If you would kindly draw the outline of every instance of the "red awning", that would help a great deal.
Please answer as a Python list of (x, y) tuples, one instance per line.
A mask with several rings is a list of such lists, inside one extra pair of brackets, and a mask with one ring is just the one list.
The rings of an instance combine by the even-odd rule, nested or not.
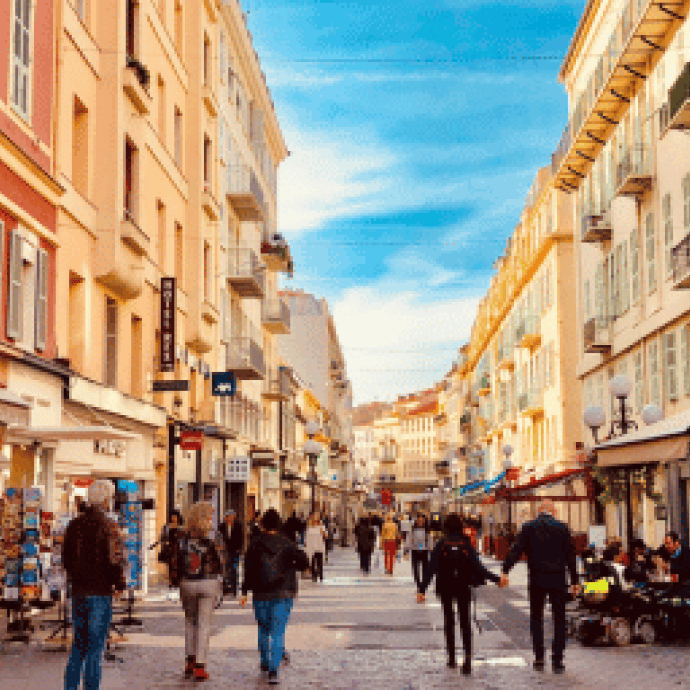
[(557, 483), (558, 482), (587, 472), (588, 467), (575, 468), (548, 475), (539, 479), (532, 479), (530, 482), (501, 490), (499, 495), (503, 495), (521, 492), (538, 487)]

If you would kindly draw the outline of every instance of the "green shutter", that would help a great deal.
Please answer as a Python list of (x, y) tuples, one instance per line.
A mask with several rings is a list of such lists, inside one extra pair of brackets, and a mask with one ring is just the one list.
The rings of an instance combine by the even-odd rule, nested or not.
[(688, 360), (688, 345), (690, 325), (686, 324), (681, 327), (680, 349), (681, 371), (683, 382), (683, 393), (685, 397), (690, 396), (690, 363)]
[(644, 401), (643, 396), (644, 388), (643, 390), (644, 381), (642, 371), (642, 351), (635, 352), (634, 361), (634, 387), (635, 407), (635, 411), (639, 413), (642, 410)]
[(630, 249), (631, 277), (632, 299), (632, 304), (635, 305), (639, 302), (639, 249), (637, 228), (630, 233)]
[(678, 400), (677, 370), (676, 341), (676, 335), (674, 331), (664, 334), (664, 392), (666, 400)]
[(662, 198), (662, 207), (664, 230), (664, 240), (666, 277), (669, 278), (672, 274), (672, 259), (673, 237), (673, 228), (672, 213), (671, 196), (669, 192)]
[(45, 350), (46, 345), (47, 323), (47, 306), (49, 254), (44, 250), (38, 249), (37, 253), (36, 272), (36, 293), (35, 316), (35, 348), (42, 351)]
[(654, 213), (648, 213), (646, 217), (646, 228), (645, 232), (646, 240), (646, 247), (645, 245), (647, 268), (647, 282), (648, 294), (652, 294), (657, 289), (656, 268), (655, 234), (654, 221)]
[(22, 239), (17, 229), (13, 229), (10, 234), (9, 257), (8, 292), (7, 311), (7, 336), (16, 340), (20, 339), (21, 335), (22, 293), (22, 258), (21, 253), (22, 243)]

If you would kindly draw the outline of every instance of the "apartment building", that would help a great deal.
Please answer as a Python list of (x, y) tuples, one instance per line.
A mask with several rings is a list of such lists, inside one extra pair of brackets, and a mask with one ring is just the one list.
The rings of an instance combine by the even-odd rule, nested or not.
[(28, 435), (31, 429), (60, 428), (62, 420), (63, 391), (69, 380), (67, 369), (57, 360), (58, 350), (55, 336), (56, 294), (56, 258), (59, 241), (57, 210), (64, 190), (55, 173), (53, 116), (55, 105), (55, 35), (56, 9), (52, 3), (33, 3), (26, 0), (11, 0), (0, 7), (0, 56), (6, 66), (0, 75), (0, 267), (0, 294), (2, 298), (0, 325), (0, 422), (0, 491), (7, 486), (41, 486), (44, 490), (44, 508), (54, 510), (58, 498), (54, 494), (55, 452), (40, 435)]
[[(637, 536), (657, 547), (667, 527), (679, 530), (688, 539), (687, 443), (690, 409), (690, 366), (688, 349), (690, 305), (687, 297), (690, 236), (690, 142), (686, 134), (690, 119), (690, 30), (687, 3), (667, 5), (642, 1), (638, 2), (588, 3), (559, 74), (567, 89), (570, 109), (569, 121), (553, 161), (555, 185), (569, 191), (577, 225), (575, 252), (577, 299), (577, 373), (582, 382), (583, 408), (600, 407), (606, 419), (598, 433), (599, 441), (619, 434), (620, 402), (608, 386), (614, 377), (624, 375), (630, 385), (625, 400), (625, 414), (640, 430), (599, 444), (597, 455), (608, 497), (623, 496), (623, 504), (606, 506), (607, 532), (624, 537)], [(666, 436), (686, 441), (673, 449), (652, 440)], [(642, 412), (647, 408), (648, 421), (661, 415), (665, 419), (646, 428)], [(591, 443), (590, 432), (579, 419), (582, 437)], [(628, 483), (630, 502), (624, 497)]]
[[(546, 167), (539, 170), (529, 193), (519, 222), (507, 243), (505, 251), (497, 260), (488, 293), (480, 303), (467, 351), (472, 417), (473, 453), (485, 459), (483, 491), (504, 486), (505, 471), (510, 467), (517, 471), (516, 485), (539, 482), (541, 494), (563, 493), (559, 481), (562, 471), (576, 469), (576, 443), (581, 440), (579, 382), (576, 376), (575, 292), (571, 289), (575, 279), (572, 212), (568, 194), (556, 187), (551, 170)], [(567, 505), (559, 504), (559, 515), (578, 529), (589, 523), (587, 510), (572, 512)], [(525, 502), (512, 511), (513, 522), (519, 524), (532, 516), (535, 505)], [(503, 504), (501, 514), (491, 514), (497, 525), (508, 518)]]

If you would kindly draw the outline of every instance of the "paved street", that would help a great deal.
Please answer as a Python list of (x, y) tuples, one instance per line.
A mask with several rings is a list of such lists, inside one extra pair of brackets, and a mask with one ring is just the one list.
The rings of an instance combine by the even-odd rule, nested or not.
[[(458, 686), (484, 688), (578, 687), (637, 688), (688, 686), (686, 671), (687, 649), (673, 646), (633, 647), (626, 649), (583, 649), (573, 642), (566, 656), (567, 672), (563, 678), (535, 673), (531, 667), (524, 564), (518, 565), (511, 575), (511, 589), (499, 590), (492, 585), (479, 591), (477, 617), (482, 632), (475, 631), (475, 662), (472, 680), (446, 667), (440, 606), (431, 592), (425, 605), (417, 605), (408, 561), (397, 564), (395, 577), (385, 577), (380, 571), (365, 578), (358, 575), (354, 550), (337, 550), (326, 568), (326, 581), (321, 585), (303, 581), (286, 637), (292, 664), (281, 670), (281, 686), (289, 688), (442, 688)], [(153, 596), (138, 610), (145, 623), (143, 630), (129, 634), (127, 643), (116, 651), (123, 661), (104, 664), (103, 690), (126, 688), (182, 688), (191, 685), (180, 678), (184, 654), (183, 617), (179, 603)], [(243, 611), (236, 601), (229, 601), (217, 612), (209, 667), (211, 679), (206, 688), (248, 688), (264, 686), (258, 674), (257, 632), (250, 606)], [(44, 652), (34, 648), (13, 647), (0, 656), (0, 689), (59, 690), (66, 657), (65, 653)]]

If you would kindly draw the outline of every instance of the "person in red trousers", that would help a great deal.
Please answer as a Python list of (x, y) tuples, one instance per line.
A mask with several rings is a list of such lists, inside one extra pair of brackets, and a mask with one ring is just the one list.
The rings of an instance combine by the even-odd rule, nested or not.
[(398, 528), (393, 520), (392, 513), (389, 512), (383, 525), (381, 531), (381, 541), (385, 556), (385, 568), (388, 575), (393, 575), (393, 570), (398, 544)]

